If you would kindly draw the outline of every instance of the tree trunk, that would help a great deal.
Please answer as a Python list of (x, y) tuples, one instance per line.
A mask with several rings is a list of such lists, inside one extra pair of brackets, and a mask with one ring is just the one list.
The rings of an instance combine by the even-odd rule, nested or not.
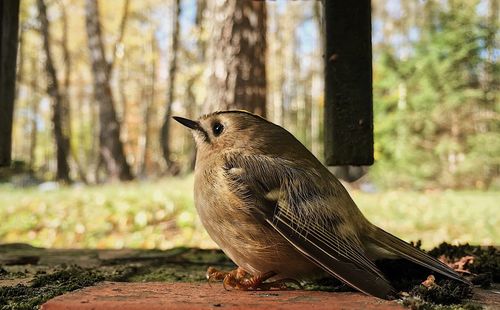
[(283, 55), (285, 35), (282, 31), (283, 27), (287, 25), (282, 22), (283, 16), (279, 11), (276, 4), (272, 4), (267, 7), (267, 13), (270, 17), (268, 27), (273, 30), (269, 32), (270, 37), (268, 47), (267, 45), (268, 52), (274, 60), (268, 69), (268, 76), (269, 82), (267, 92), (269, 99), (269, 109), (267, 111), (268, 119), (279, 125), (284, 126), (284, 120), (283, 118), (285, 113), (283, 99), (284, 69), (284, 59)]
[[(197, 64), (201, 67), (206, 67), (208, 41), (206, 36), (204, 35), (209, 22), (206, 17), (208, 12), (207, 5), (207, 0), (200, 0), (196, 2), (195, 33), (197, 34), (196, 47), (196, 54)], [(185, 109), (187, 118), (193, 119), (199, 116), (199, 103), (193, 89), (198, 81), (204, 77), (204, 70), (196, 70), (193, 76), (188, 79), (186, 83)], [(189, 137), (188, 137), (185, 149), (188, 156), (187, 171), (193, 171), (195, 167), (196, 157), (196, 149), (194, 141), (188, 132)]]
[(313, 73), (311, 85), (312, 97), (313, 103), (312, 107), (310, 128), (312, 141), (311, 152), (321, 159), (323, 157), (322, 142), (320, 136), (320, 130), (323, 121), (321, 116), (322, 108), (321, 110), (322, 105), (321, 101), (323, 96), (322, 94), (324, 87), (324, 83), (323, 79), (324, 73), (323, 67), (324, 61), (324, 57), (323, 53), (325, 44), (325, 30), (323, 20), (323, 13), (322, 4), (320, 1), (316, 1), (314, 5), (314, 18), (319, 36), (319, 50), (314, 51), (317, 59), (313, 65), (315, 69)]
[(156, 61), (157, 47), (155, 35), (155, 31), (153, 29), (151, 36), (151, 62), (150, 85), (149, 90), (150, 90), (144, 105), (143, 117), (144, 121), (143, 134), (143, 148), (141, 152), (139, 170), (142, 176), (146, 176), (148, 172), (148, 168), (150, 159), (148, 150), (149, 150), (151, 142), (150, 139), (150, 134), (151, 128), (150, 124), (151, 120), (151, 111), (154, 106), (156, 96), (156, 73), (157, 65)]
[(146, 59), (151, 59), (149, 66), (143, 63), (144, 71), (144, 81), (149, 80), (149, 83), (142, 83), (141, 97), (143, 102), (142, 111), (141, 111), (143, 119), (141, 130), (138, 138), (137, 155), (136, 154), (137, 162), (137, 170), (140, 177), (143, 178), (147, 177), (149, 164), (149, 148), (150, 150), (151, 113), (154, 106), (155, 99), (156, 77), (156, 52), (157, 50), (155, 34), (155, 29), (151, 29), (151, 33), (150, 44), (149, 48), (144, 48), (144, 54)]
[(15, 101), (18, 101), (20, 96), (21, 90), (21, 84), (23, 83), (25, 67), (25, 58), (26, 58), (24, 50), (25, 50), (25, 41), (24, 43), (25, 32), (23, 28), (25, 23), (23, 23), (19, 25), (20, 28), (18, 40), (18, 58), (17, 67), (16, 82), (16, 86)]
[[(196, 76), (190, 78), (186, 83), (186, 101), (192, 106), (186, 110), (187, 114), (186, 117), (189, 119), (193, 119), (197, 117), (196, 104), (196, 98), (193, 90), (195, 81), (200, 77)], [(188, 167), (187, 167), (189, 171), (193, 171), (195, 169), (196, 157), (196, 153), (197, 151), (194, 139), (190, 138), (187, 143), (187, 152), (189, 160), (188, 161)]]
[(493, 108), (498, 101), (497, 100), (499, 84), (499, 76), (495, 69), (497, 65), (495, 62), (495, 53), (498, 52), (498, 41), (495, 39), (498, 34), (498, 20), (499, 4), (498, 0), (490, 0), (488, 7), (488, 17), (487, 15), (488, 23), (488, 30), (485, 42), (486, 54), (487, 59), (484, 76), (484, 93), (485, 101), (489, 107)]
[(169, 174), (177, 174), (179, 171), (178, 165), (170, 159), (171, 151), (169, 145), (169, 137), (171, 112), (172, 104), (174, 99), (175, 79), (177, 68), (177, 58), (179, 34), (179, 20), (181, 11), (180, 4), (180, 0), (174, 0), (173, 6), (174, 18), (172, 33), (172, 37), (171, 50), (169, 58), (169, 70), (168, 74), (166, 103), (165, 112), (160, 134), (160, 144), (164, 161), (165, 161), (166, 169)]
[(56, 178), (58, 181), (69, 182), (71, 177), (69, 175), (70, 171), (68, 161), (70, 146), (68, 120), (64, 118), (67, 114), (67, 108), (60, 90), (55, 67), (52, 58), (50, 42), (50, 26), (47, 18), (46, 7), (44, 0), (37, 0), (37, 4), (41, 29), (40, 28), (43, 39), (43, 47), (45, 54), (45, 67), (47, 79), (46, 85), (48, 93), (52, 99), (52, 118), (55, 142), (56, 146), (56, 155), (57, 163)]
[(266, 4), (262, 1), (244, 1), (226, 0), (224, 1), (211, 1), (211, 12), (213, 16), (214, 28), (212, 32), (213, 37), (210, 41), (211, 75), (206, 104), (211, 110), (244, 109), (266, 117), (266, 72), (265, 68), (266, 50)]
[(125, 0), (119, 28), (119, 32), (118, 37), (116, 41), (113, 45), (113, 49), (112, 56), (107, 68), (108, 70), (109, 78), (111, 78), (113, 72), (114, 64), (115, 66), (116, 55), (122, 44), (123, 39), (125, 32), (129, 14), (130, 0)]
[(2, 112), (0, 115), (0, 167), (6, 166), (10, 166), (11, 158), (12, 136), (13, 113), (15, 96), (15, 86), (16, 64), (18, 43), (19, 11), (20, 0), (0, 1), (0, 99), (0, 108)]
[(33, 170), (35, 165), (36, 159), (36, 155), (35, 151), (37, 146), (38, 128), (38, 109), (39, 105), (38, 82), (39, 77), (38, 72), (39, 74), (37, 60), (35, 57), (31, 58), (30, 87), (31, 94), (29, 99), (31, 112), (30, 115), (30, 133), (29, 156), (29, 169)]
[(99, 13), (97, 0), (86, 0), (85, 13), (86, 11), (86, 25), (87, 31), (89, 52), (92, 69), (95, 99), (99, 106), (99, 116), (100, 130), (99, 134), (100, 152), (108, 173), (112, 179), (129, 180), (133, 179), (129, 164), (126, 159), (123, 145), (120, 139), (120, 124), (117, 120), (110, 84), (110, 74), (109, 65), (106, 61), (105, 53), (101, 35), (101, 27), (99, 19)]
[[(66, 121), (67, 119), (67, 135), (70, 142), (73, 135), (71, 129), (72, 125), (70, 101), (71, 69), (72, 67), (70, 51), (68, 45), (68, 34), (69, 30), (67, 10), (64, 3), (60, 2), (59, 6), (61, 10), (62, 26), (62, 35), (61, 46), (64, 63), (64, 78), (61, 91), (63, 102), (61, 114)], [(78, 175), (82, 182), (88, 184), (87, 174), (81, 161), (78, 151), (75, 147), (74, 143), (70, 143), (69, 148), (70, 155), (72, 158), (77, 171)]]

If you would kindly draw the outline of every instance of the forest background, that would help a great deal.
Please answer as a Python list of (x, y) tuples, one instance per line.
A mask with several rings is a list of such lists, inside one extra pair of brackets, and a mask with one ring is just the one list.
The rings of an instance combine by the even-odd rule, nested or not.
[[(170, 121), (172, 115), (194, 118), (216, 109), (242, 108), (254, 111), (289, 130), (319, 158), (323, 158), (323, 55), (322, 10), (320, 1), (269, 1), (263, 2), (200, 0), (113, 0), (22, 0), (21, 5), (20, 32), (13, 140), (13, 170), (2, 177), (6, 182), (0, 185), (0, 216), (6, 220), (0, 227), (0, 242), (25, 242), (36, 245), (62, 247), (122, 247), (167, 248), (178, 245), (214, 247), (195, 216), (192, 199), (193, 142), (188, 130)], [(373, 76), (375, 163), (352, 190), (354, 198), (370, 220), (408, 240), (423, 239), (426, 247), (444, 241), (500, 244), (498, 205), (500, 198), (500, 123), (498, 95), (499, 81), (498, 0), (431, 0), (425, 1), (373, 0), (372, 4)], [(226, 75), (236, 77), (234, 83), (227, 83)]]

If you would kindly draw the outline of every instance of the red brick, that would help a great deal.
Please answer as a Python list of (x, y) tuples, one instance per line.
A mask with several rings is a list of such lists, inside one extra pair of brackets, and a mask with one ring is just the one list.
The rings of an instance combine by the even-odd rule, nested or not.
[(214, 283), (211, 287), (207, 284), (179, 283), (160, 283), (156, 282), (138, 283), (105, 282), (95, 286), (69, 293), (55, 298), (42, 305), (42, 310), (60, 310), (64, 309), (89, 310), (107, 309), (111, 310), (154, 309), (262, 309), (270, 310), (275, 309), (401, 309), (403, 308), (395, 302), (385, 301), (358, 293), (341, 293), (297, 290), (283, 291), (225, 291), (220, 283)]

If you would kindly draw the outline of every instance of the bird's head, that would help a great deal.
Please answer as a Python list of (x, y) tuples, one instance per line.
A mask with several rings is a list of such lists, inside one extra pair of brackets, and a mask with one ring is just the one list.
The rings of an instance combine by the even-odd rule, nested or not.
[(174, 116), (174, 119), (191, 130), (197, 146), (197, 164), (200, 159), (217, 157), (227, 152), (237, 152), (247, 155), (265, 155), (273, 157), (282, 157), (287, 159), (300, 161), (307, 160), (316, 162), (317, 160), (297, 139), (285, 129), (259, 116), (246, 111), (236, 110), (230, 110), (211, 113), (201, 117), (196, 121), (180, 117)]
[(196, 120), (197, 121), (175, 116), (173, 118), (177, 121), (191, 130), (199, 152), (221, 152), (227, 150), (238, 150), (242, 151), (257, 148), (264, 143), (266, 144), (268, 133), (275, 131), (277, 127), (284, 131), (283, 129), (254, 114), (245, 111), (235, 110), (230, 111), (220, 111), (205, 115)]

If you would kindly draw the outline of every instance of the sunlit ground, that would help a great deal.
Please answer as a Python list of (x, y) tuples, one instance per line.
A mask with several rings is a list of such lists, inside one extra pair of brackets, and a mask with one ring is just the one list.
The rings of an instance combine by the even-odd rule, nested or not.
[[(0, 243), (21, 242), (43, 247), (76, 248), (167, 248), (178, 246), (215, 247), (199, 221), (193, 205), (192, 191), (193, 177), (188, 177), (141, 183), (117, 184), (87, 187), (68, 187), (44, 192), (37, 188), (21, 189), (5, 185), (0, 186)], [(353, 198), (369, 220), (392, 233), (406, 240), (422, 240), (424, 248), (429, 248), (443, 241), (453, 243), (500, 244), (500, 223), (499, 210), (500, 192), (471, 192), (443, 191), (429, 192), (391, 191), (372, 194), (354, 191)]]

